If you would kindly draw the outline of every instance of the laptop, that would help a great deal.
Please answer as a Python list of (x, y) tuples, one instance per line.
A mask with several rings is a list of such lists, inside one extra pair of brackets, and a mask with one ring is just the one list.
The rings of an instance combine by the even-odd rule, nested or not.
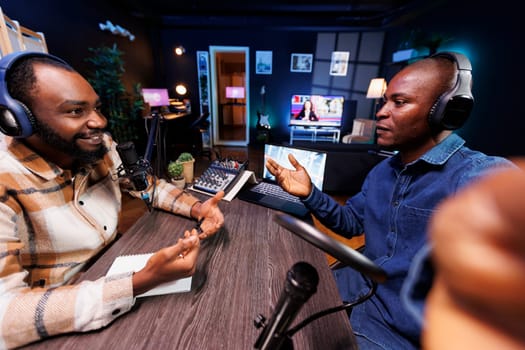
[[(291, 195), (283, 190), (278, 184), (273, 176), (264, 165), (263, 168), (263, 175), (261, 180), (255, 184), (246, 184), (238, 194), (239, 199), (281, 211), (300, 218), (304, 218), (308, 215), (309, 211), (299, 199), (298, 197)], [(300, 164), (306, 169), (312, 180), (313, 185), (323, 191), (324, 176), (327, 156), (326, 152), (298, 148), (271, 144), (265, 144), (264, 151), (264, 164), (269, 156), (285, 168), (294, 169), (288, 159), (288, 154), (293, 154)]]

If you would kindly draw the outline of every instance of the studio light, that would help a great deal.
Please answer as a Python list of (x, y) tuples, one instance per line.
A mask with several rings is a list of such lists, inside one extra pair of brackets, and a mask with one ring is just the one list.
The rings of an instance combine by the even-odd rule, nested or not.
[(186, 95), (187, 91), (187, 89), (185, 85), (183, 84), (178, 84), (177, 86), (176, 84), (175, 90), (178, 95), (182, 96)]
[(181, 45), (177, 46), (174, 50), (175, 54), (179, 56), (183, 55), (185, 52), (185, 48)]

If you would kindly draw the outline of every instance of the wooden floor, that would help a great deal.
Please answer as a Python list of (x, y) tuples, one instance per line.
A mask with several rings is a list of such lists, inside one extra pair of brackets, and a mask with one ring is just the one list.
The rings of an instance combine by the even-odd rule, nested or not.
[[(211, 155), (211, 160), (207, 156), (199, 155), (194, 155), (195, 159), (194, 170), (196, 175), (201, 174), (210, 164), (212, 159), (226, 159), (235, 160), (243, 162), (248, 161), (248, 169), (254, 172), (257, 177), (261, 178), (263, 167), (263, 150), (262, 146), (238, 147), (228, 147), (223, 146), (219, 147), (215, 147)], [(123, 233), (144, 213), (148, 210), (146, 204), (140, 199), (134, 198), (127, 194), (123, 194), (123, 207), (121, 217), (119, 223), (119, 232)], [(314, 223), (317, 229), (344, 243), (355, 249), (362, 247), (364, 244), (364, 235), (350, 239), (343, 238), (325, 227), (314, 218)], [(340, 203), (344, 203), (347, 197), (334, 194), (333, 197)], [(328, 263), (331, 264), (335, 262), (334, 257), (328, 256)], [(172, 155), (171, 159), (175, 159), (177, 155)]]

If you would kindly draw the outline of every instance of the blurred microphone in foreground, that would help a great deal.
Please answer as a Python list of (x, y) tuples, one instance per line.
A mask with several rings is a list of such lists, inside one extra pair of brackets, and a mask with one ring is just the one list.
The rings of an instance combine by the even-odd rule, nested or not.
[(311, 265), (305, 262), (298, 262), (288, 271), (283, 292), (280, 297), (271, 320), (266, 324), (264, 316), (260, 315), (255, 323), (257, 328), (264, 326), (264, 329), (254, 345), (254, 349), (265, 350), (293, 349), (293, 343), (287, 334), (287, 330), (306, 301), (316, 292), (319, 279), (316, 269)]

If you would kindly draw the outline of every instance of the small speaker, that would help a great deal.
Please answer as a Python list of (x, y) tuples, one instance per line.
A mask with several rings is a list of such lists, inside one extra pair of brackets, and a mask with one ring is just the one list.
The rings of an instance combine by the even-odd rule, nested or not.
[(460, 128), (467, 120), (473, 107), (474, 101), (471, 90), (472, 74), (472, 69), (471, 64), (467, 57), (459, 53), (453, 52), (439, 52), (430, 57), (444, 57), (452, 61), (456, 64), (458, 72), (454, 87), (440, 96), (431, 108), (428, 118), (429, 123), (432, 128), (439, 130), (452, 130)]
[(0, 59), (0, 131), (5, 134), (17, 138), (24, 138), (32, 135), (35, 127), (35, 120), (33, 114), (26, 105), (10, 96), (7, 87), (6, 77), (9, 70), (17, 61), (23, 58), (38, 56), (50, 58), (62, 63), (68, 64), (60, 58), (45, 53), (28, 51), (21, 51), (8, 54)]

